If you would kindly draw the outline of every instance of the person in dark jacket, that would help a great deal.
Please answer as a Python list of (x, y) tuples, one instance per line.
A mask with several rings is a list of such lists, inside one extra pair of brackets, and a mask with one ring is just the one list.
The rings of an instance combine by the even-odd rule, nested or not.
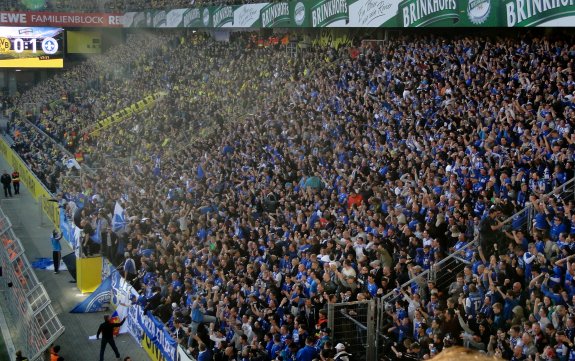
[(99, 327), (96, 337), (98, 339), (100, 338), (100, 334), (102, 335), (102, 339), (100, 353), (100, 361), (104, 361), (104, 356), (106, 345), (109, 343), (117, 358), (120, 359), (120, 354), (118, 350), (114, 340), (113, 335), (114, 328), (119, 327), (123, 325), (126, 319), (125, 317), (120, 323), (115, 323), (110, 321), (110, 315), (104, 315), (104, 321)]
[(20, 185), (20, 179), (19, 172), (15, 170), (14, 171), (11, 176), (12, 178), (12, 182), (14, 189), (14, 194), (16, 195), (21, 193), (19, 193)]
[(2, 176), (0, 177), (0, 181), (2, 184), (4, 189), (5, 197), (9, 197), (8, 196), (12, 197), (12, 192), (11, 188), (12, 182), (12, 178), (6, 169), (5, 171), (4, 169)]
[(17, 350), (19, 351), (16, 351), (16, 361), (28, 361), (28, 358), (23, 356), (21, 350)]

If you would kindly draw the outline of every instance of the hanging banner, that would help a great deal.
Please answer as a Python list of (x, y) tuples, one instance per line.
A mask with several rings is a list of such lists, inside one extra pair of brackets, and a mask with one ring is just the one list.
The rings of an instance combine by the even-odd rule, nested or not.
[(123, 15), (124, 27), (151, 27), (224, 28), (291, 28), (332, 27), (336, 28), (423, 27), (531, 27), (535, 26), (556, 27), (575, 27), (575, 0), (303, 0), (297, 1), (203, 7), (198, 8), (129, 12)]
[(40, 12), (16, 12), (2, 11), (0, 14), (0, 25), (11, 26), (45, 26), (68, 27), (123, 27), (123, 22), (122, 15), (115, 13), (80, 13)]

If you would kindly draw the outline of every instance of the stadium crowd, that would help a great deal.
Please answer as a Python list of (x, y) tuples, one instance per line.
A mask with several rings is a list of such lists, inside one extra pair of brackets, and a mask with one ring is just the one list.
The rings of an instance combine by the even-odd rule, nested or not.
[[(449, 345), (460, 344), (509, 359), (575, 360), (575, 289), (571, 259), (575, 253), (575, 210), (573, 194), (548, 193), (573, 179), (575, 107), (575, 44), (572, 37), (545, 38), (523, 34), (511, 38), (406, 36), (384, 42), (360, 42), (337, 49), (314, 46), (293, 57), (281, 46), (253, 47), (246, 35), (235, 35), (230, 43), (216, 43), (198, 34), (176, 39), (168, 52), (129, 61), (133, 73), (148, 75), (128, 78), (118, 92), (131, 89), (130, 102), (150, 91), (166, 91), (166, 96), (153, 107), (83, 141), (86, 156), (98, 170), (97, 175), (84, 175), (82, 181), (57, 184), (71, 217), (81, 206), (87, 253), (102, 251), (143, 294), (139, 303), (166, 323), (178, 340), (194, 354), (212, 352), (217, 359), (259, 360), (328, 358), (346, 357), (344, 344), (329, 337), (326, 304), (386, 297), (393, 300), (386, 309), (389, 356), (412, 359), (429, 358)], [(423, 280), (399, 287), (459, 250), (466, 265), (447, 289)], [(533, 223), (501, 222), (526, 207), (534, 207)], [(108, 86), (88, 86), (94, 102), (110, 105)], [(73, 70), (51, 83), (53, 89), (76, 89)], [(48, 154), (29, 137), (21, 141), (34, 149), (34, 156), (49, 161)], [(114, 219), (115, 202), (122, 205), (129, 219), (124, 223)], [(79, 131), (99, 118), (81, 113)], [(42, 87), (22, 95), (22, 99), (46, 96)], [(68, 98), (54, 112), (79, 100)], [(14, 133), (27, 121), (15, 119)], [(36, 126), (55, 121), (46, 115)], [(60, 133), (74, 126), (64, 121)]]

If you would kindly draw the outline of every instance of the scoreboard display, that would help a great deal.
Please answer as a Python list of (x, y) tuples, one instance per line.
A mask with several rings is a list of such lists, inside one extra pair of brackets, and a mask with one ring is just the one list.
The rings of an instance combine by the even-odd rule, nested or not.
[(50, 27), (0, 27), (0, 68), (63, 68), (63, 63), (64, 51), (63, 47), (64, 41), (64, 31), (62, 28)]

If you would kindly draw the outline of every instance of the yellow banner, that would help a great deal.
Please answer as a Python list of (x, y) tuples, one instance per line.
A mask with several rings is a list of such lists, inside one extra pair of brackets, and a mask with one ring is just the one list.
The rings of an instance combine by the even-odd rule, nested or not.
[(150, 339), (144, 331), (143, 334), (143, 339), (141, 340), (141, 344), (143, 348), (149, 356), (150, 357), (152, 361), (164, 361), (166, 360), (158, 348)]
[(133, 114), (137, 114), (145, 110), (150, 108), (157, 100), (166, 95), (166, 92), (158, 92), (157, 94), (150, 95), (126, 108), (121, 110), (102, 120), (98, 121), (92, 130), (90, 134), (98, 136), (99, 132), (113, 124), (118, 123), (129, 118)]
[(19, 172), (21, 181), (36, 200), (41, 202), (42, 208), (52, 223), (55, 229), (59, 229), (59, 212), (58, 203), (48, 201), (53, 198), (50, 193), (38, 179), (33, 174), (18, 155), (10, 147), (4, 139), (0, 136), (0, 153), (12, 168), (14, 170)]

